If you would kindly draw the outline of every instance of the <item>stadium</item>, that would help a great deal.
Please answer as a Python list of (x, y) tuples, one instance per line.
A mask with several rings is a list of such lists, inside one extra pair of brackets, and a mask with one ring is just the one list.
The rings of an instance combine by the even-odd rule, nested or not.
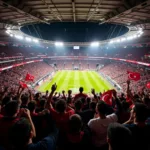
[(78, 150), (88, 149), (97, 150), (150, 150), (150, 44), (150, 0), (46, 0), (0, 0), (0, 104), (0, 150)]

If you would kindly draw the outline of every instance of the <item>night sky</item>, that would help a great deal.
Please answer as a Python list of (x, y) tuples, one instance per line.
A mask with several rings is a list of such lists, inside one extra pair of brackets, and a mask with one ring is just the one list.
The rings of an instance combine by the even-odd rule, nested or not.
[(78, 23), (70, 22), (58, 22), (56, 23), (51, 23), (50, 25), (44, 24), (37, 24), (25, 26), (21, 28), (22, 31), (26, 33), (35, 37), (40, 38), (47, 40), (55, 41), (70, 42), (83, 42), (100, 41), (116, 37), (117, 36), (121, 35), (127, 32), (128, 30), (129, 29), (124, 26), (112, 24), (105, 24), (99, 25), (98, 23), (86, 22), (76, 22)]

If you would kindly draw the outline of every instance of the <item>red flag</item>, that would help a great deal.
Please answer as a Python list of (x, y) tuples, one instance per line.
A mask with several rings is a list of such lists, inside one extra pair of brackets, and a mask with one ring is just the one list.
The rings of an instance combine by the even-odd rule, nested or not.
[(25, 79), (25, 81), (33, 81), (34, 80), (34, 76), (28, 73), (27, 72)]
[(113, 90), (108, 90), (108, 91), (103, 93), (101, 97), (101, 101), (102, 99), (106, 104), (111, 105), (112, 105), (112, 100)]
[(27, 84), (21, 81), (19, 81), (20, 86), (23, 88), (28, 88)]
[(149, 81), (146, 85), (146, 87), (150, 89), (150, 83)]
[(140, 73), (136, 72), (133, 72), (127, 71), (128, 77), (128, 79), (136, 81), (140, 80), (141, 76), (140, 78)]

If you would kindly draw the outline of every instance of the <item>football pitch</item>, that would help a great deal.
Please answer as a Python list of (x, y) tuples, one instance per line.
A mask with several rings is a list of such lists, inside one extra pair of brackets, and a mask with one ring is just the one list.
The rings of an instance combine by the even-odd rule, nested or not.
[(105, 91), (113, 88), (107, 81), (96, 72), (94, 71), (69, 71), (63, 70), (65, 71), (57, 71), (53, 77), (54, 78), (50, 81), (48, 81), (48, 80), (40, 85), (37, 90), (41, 92), (46, 92), (44, 91), (48, 90), (50, 91), (52, 84), (56, 83), (57, 85), (57, 92), (62, 92), (62, 90), (65, 90), (67, 92), (69, 89), (72, 90), (73, 94), (78, 93), (79, 89), (80, 85), (81, 86), (84, 88), (84, 92), (89, 93), (87, 94), (91, 93), (91, 89), (94, 88), (97, 93), (99, 92), (103, 92)]

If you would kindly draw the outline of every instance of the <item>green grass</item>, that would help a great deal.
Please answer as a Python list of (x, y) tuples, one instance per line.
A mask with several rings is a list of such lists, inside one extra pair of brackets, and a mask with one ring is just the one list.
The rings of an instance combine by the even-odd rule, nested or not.
[(57, 92), (62, 92), (62, 90), (64, 90), (66, 91), (70, 89), (74, 92), (72, 93), (77, 93), (80, 86), (84, 87), (84, 92), (89, 93), (90, 93), (92, 88), (94, 88), (96, 92), (103, 92), (109, 89), (110, 89), (114, 88), (104, 79), (96, 72), (94, 71), (67, 71), (63, 70), (65, 71), (57, 71), (54, 76), (51, 82), (48, 81), (43, 83), (41, 86), (39, 86), (37, 90), (43, 92), (47, 91), (45, 90), (50, 90), (52, 84), (56, 83), (57, 85)]

